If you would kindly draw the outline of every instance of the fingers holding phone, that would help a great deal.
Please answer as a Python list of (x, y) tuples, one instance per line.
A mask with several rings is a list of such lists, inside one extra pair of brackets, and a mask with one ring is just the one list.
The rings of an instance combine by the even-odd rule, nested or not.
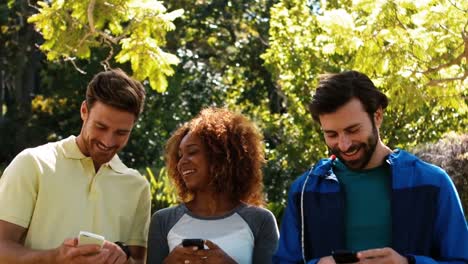
[(355, 251), (347, 250), (336, 250), (332, 251), (332, 256), (335, 262), (335, 263), (340, 264), (351, 263), (355, 263), (359, 262), (360, 258), (359, 260), (357, 253)]
[(84, 231), (80, 231), (78, 237), (78, 246), (89, 245), (96, 245), (100, 246), (101, 249), (104, 244), (105, 240), (105, 239), (103, 236), (89, 232)]
[(163, 263), (199, 263), (201, 258), (195, 253), (198, 251), (203, 251), (204, 247), (204, 240), (197, 238), (191, 238), (189, 239), (183, 239), (179, 245), (172, 249), (168, 256), (165, 258)]
[[(407, 258), (401, 255), (391, 248), (387, 247), (385, 248), (381, 248), (365, 250), (357, 252), (348, 250), (334, 250), (331, 257), (336, 264), (355, 263), (377, 264), (381, 263), (398, 264), (404, 263), (407, 264), (408, 262)], [(323, 259), (318, 263), (323, 264), (330, 264), (329, 259), (327, 260), (328, 257)]]
[(396, 264), (405, 263), (407, 264), (409, 262), (407, 258), (406, 257), (401, 255), (393, 249), (389, 247), (384, 247), (386, 248), (379, 248), (366, 250), (358, 252), (357, 256), (361, 259), (365, 260), (367, 264), (368, 263), (370, 264), (377, 263), (375, 264), (381, 263), (385, 263)]
[(199, 250), (203, 250), (204, 248), (205, 241), (203, 239), (197, 238), (193, 238), (189, 239), (183, 239), (182, 242), (182, 246), (185, 247), (195, 247)]
[(209, 264), (213, 263), (213, 264), (217, 263), (230, 264), (238, 263), (228, 255), (220, 246), (209, 240), (204, 240), (205, 248), (205, 250), (198, 250), (194, 252), (202, 262), (203, 263)]
[(65, 239), (63, 243), (59, 247), (54, 250), (55, 254), (54, 259), (56, 259), (58, 263), (70, 263), (74, 260), (80, 258), (91, 255), (95, 255), (100, 254), (101, 250), (100, 246), (96, 245), (88, 245), (78, 246), (78, 238), (72, 238), (70, 239)]
[(109, 263), (122, 264), (126, 263), (127, 259), (127, 255), (119, 246), (114, 243), (105, 240), (103, 236), (89, 232), (84, 231), (80, 231), (77, 240), (76, 245), (76, 249), (82, 251), (88, 248), (92, 247), (98, 250), (88, 253), (79, 255), (83, 263)]
[(236, 263), (233, 259), (216, 244), (212, 241), (199, 238), (192, 238), (188, 239), (183, 239), (181, 244), (173, 249), (163, 263), (200, 263), (207, 264), (216, 263), (231, 264)]
[(325, 256), (327, 257), (322, 257), (318, 262), (317, 264), (336, 264), (336, 263), (332, 256)]

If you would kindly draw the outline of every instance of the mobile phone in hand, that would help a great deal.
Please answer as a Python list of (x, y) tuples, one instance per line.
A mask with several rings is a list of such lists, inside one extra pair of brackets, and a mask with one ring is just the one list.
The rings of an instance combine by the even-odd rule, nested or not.
[(354, 263), (359, 262), (359, 257), (358, 259), (357, 254), (355, 251), (347, 250), (336, 250), (332, 251), (332, 256), (337, 264), (346, 263)]
[(80, 231), (78, 237), (78, 246), (87, 245), (99, 245), (102, 249), (103, 243), (104, 245), (105, 238), (102, 236), (89, 232), (84, 231)]
[(192, 247), (196, 246), (200, 250), (204, 249), (204, 240), (202, 239), (197, 238), (194, 238), (190, 239), (183, 239), (182, 242), (182, 246), (185, 247)]

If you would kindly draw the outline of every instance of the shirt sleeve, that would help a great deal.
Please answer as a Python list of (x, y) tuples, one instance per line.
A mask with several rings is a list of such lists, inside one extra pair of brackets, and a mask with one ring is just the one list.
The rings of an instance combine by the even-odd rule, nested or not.
[(275, 217), (270, 211), (265, 210), (262, 218), (262, 222), (259, 226), (259, 229), (255, 238), (255, 245), (254, 247), (252, 263), (262, 263), (268, 264), (272, 262), (272, 257), (277, 248), (278, 244), (279, 233)]
[(25, 150), (16, 156), (14, 159), (5, 170), (0, 180), (0, 219), (23, 227), (28, 229), (35, 207), (39, 185), (39, 174), (40, 172), (36, 161), (32, 154)]
[(131, 236), (127, 242), (126, 240), (126, 244), (134, 246), (141, 246), (146, 247), (147, 245), (148, 232), (151, 212), (151, 197), (150, 193), (149, 184), (146, 183), (141, 194), (138, 204), (132, 227)]
[(163, 220), (164, 216), (160, 212), (156, 212), (152, 217), (149, 231), (148, 244), (148, 250), (147, 259), (146, 263), (151, 264), (158, 264), (163, 263), (164, 259), (168, 256), (169, 252), (169, 248), (167, 238), (167, 234), (168, 232), (167, 227), (163, 224), (168, 221)]
[[(440, 189), (434, 233), (433, 247), (438, 253), (438, 263), (468, 263), (468, 227), (466, 219), (463, 212), (462, 205), (454, 185), (448, 174), (443, 171), (440, 177)], [(434, 260), (425, 256), (414, 255), (416, 263), (434, 263)]]

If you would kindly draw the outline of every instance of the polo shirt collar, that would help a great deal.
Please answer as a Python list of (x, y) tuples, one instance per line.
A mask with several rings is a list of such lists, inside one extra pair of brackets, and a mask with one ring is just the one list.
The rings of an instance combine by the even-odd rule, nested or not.
[(87, 158), (81, 151), (78, 146), (76, 142), (76, 137), (73, 135), (63, 140), (62, 147), (63, 153), (66, 158), (73, 159), (83, 159)]
[(128, 169), (120, 159), (118, 156), (119, 155), (114, 155), (114, 157), (107, 163), (102, 166), (108, 166), (115, 171), (123, 174), (127, 172), (128, 170)]
[[(79, 148), (76, 142), (76, 136), (72, 135), (67, 138), (63, 140), (62, 148), (64, 156), (67, 158), (72, 159), (76, 159), (80, 160), (82, 159), (89, 158), (83, 154)], [(119, 173), (125, 173), (127, 170), (127, 168), (123, 163), (118, 156), (119, 155), (114, 155), (114, 157), (108, 162), (102, 165), (103, 166), (107, 166), (111, 168), (113, 170)]]

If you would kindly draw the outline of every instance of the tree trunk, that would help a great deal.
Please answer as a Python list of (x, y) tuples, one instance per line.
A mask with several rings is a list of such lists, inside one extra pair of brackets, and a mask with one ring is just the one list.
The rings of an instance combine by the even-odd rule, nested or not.
[(6, 113), (0, 115), (0, 164), (9, 163), (14, 156), (28, 146), (28, 133), (33, 133), (33, 131), (29, 131), (28, 126), (32, 114), (31, 109), (31, 101), (33, 97), (35, 89), (38, 85), (38, 70), (40, 63), (40, 54), (35, 45), (42, 37), (34, 30), (33, 26), (26, 21), (32, 11), (27, 1), (16, 1), (15, 6), (10, 10), (11, 14), (15, 14), (17, 22), (21, 27), (17, 34), (12, 34), (12, 38), (16, 43), (16, 45), (11, 53), (4, 56), (8, 61), (9, 68), (2, 70), (1, 97), (2, 95), (0, 107), (6, 106)]

